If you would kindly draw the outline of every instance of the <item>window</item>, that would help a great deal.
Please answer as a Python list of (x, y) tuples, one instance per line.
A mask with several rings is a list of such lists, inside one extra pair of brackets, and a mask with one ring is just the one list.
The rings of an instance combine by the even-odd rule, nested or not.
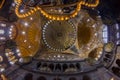
[(117, 30), (119, 30), (119, 25), (117, 24), (115, 25)]
[(6, 24), (5, 24), (1, 22), (0, 23), (0, 27), (6, 27)]
[(4, 34), (5, 32), (5, 31), (0, 29), (0, 34)]
[(0, 37), (0, 40), (5, 40), (7, 38), (3, 37)]
[(117, 39), (119, 39), (120, 37), (120, 35), (118, 31), (116, 35)]
[(102, 35), (104, 43), (107, 43), (108, 41), (108, 29), (107, 25), (104, 25), (103, 31), (103, 35)]
[(118, 40), (116, 44), (119, 45), (120, 44), (120, 40)]

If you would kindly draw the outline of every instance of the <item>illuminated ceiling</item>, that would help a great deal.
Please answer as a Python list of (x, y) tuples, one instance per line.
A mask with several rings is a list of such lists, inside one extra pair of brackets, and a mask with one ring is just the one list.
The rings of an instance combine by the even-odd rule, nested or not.
[[(119, 53), (120, 35), (120, 31), (119, 22), (114, 23), (113, 19), (109, 19), (109, 17), (104, 17), (105, 13), (101, 15), (104, 11), (100, 11), (99, 8), (101, 8), (101, 0), (69, 0), (71, 1), (63, 0), (17, 0), (5, 2), (5, 0), (0, 0), (0, 11), (1, 9), (0, 15), (4, 15), (0, 17), (0, 52), (1, 50), (0, 57), (0, 75), (1, 75), (0, 79), (5, 80), (44, 80), (105, 80), (119, 80), (120, 74), (119, 76), (120, 66), (119, 64), (120, 60)], [(9, 15), (5, 15), (4, 8), (8, 3), (11, 4), (9, 11), (10, 13)], [(6, 11), (8, 8), (5, 7)], [(96, 75), (96, 77), (93, 76)]]

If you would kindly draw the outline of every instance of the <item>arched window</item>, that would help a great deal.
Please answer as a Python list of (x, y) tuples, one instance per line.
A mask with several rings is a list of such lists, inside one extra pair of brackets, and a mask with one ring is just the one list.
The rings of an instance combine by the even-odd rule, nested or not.
[(61, 65), (60, 64), (56, 64), (55, 70), (56, 68), (57, 72), (60, 72), (61, 70)]
[(116, 30), (119, 30), (119, 24), (114, 25), (116, 26)]
[(63, 64), (62, 66), (63, 68), (64, 73), (68, 67), (68, 65), (67, 64)]
[(115, 43), (118, 45), (120, 45), (120, 40), (119, 40)]
[(40, 62), (38, 63), (37, 64), (37, 69), (41, 66), (41, 62)]
[(49, 64), (49, 68), (51, 69), (52, 72), (54, 69), (54, 64), (50, 63), (52, 64)]
[(0, 34), (4, 34), (6, 32), (4, 30), (0, 29)]
[(107, 43), (108, 41), (108, 29), (107, 25), (104, 25), (104, 27), (102, 33), (103, 31), (103, 35), (102, 35), (104, 43)]
[(116, 35), (117, 39), (119, 39), (120, 37), (120, 33), (118, 31)]

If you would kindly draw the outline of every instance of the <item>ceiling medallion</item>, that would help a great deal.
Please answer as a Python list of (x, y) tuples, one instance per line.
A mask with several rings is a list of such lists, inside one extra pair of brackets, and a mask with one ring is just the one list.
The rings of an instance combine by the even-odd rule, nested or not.
[[(39, 4), (39, 3), (32, 7), (31, 6), (27, 6), (29, 7), (29, 11), (28, 9), (27, 12), (21, 13), (20, 10), (21, 4), (22, 6), (24, 2), (23, 0), (15, 0), (16, 4), (17, 4), (15, 10), (16, 15), (20, 18), (24, 18), (29, 16), (37, 11), (40, 11), (42, 15), (43, 15), (47, 18), (51, 20), (59, 20), (57, 21), (63, 20), (67, 20), (76, 16), (81, 9), (82, 4), (83, 5), (89, 7), (95, 7), (99, 4), (99, 0), (96, 0), (92, 1), (94, 0), (90, 1), (91, 0), (85, 1), (81, 0), (77, 2), (68, 4), (63, 3), (61, 0), (60, 1), (56, 1), (56, 4), (55, 4), (51, 6), (52, 5), (47, 5)], [(70, 7), (74, 9), (70, 12), (66, 12), (68, 13), (64, 12), (65, 10), (65, 8), (70, 8)], [(24, 4), (26, 7), (27, 5)]]
[(46, 46), (51, 49), (55, 51), (63, 51), (69, 48), (75, 43), (76, 37), (76, 28), (71, 22), (65, 21), (54, 21), (50, 20), (52, 21), (48, 21), (43, 28), (43, 40)]
[(5, 0), (1, 0), (0, 3), (0, 10), (2, 8), (5, 2)]

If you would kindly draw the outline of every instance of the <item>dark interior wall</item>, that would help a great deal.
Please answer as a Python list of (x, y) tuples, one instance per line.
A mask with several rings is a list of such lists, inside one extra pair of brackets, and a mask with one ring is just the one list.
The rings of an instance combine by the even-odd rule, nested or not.
[(102, 15), (102, 19), (106, 19), (105, 18), (112, 20), (112, 22), (120, 22), (120, 20), (117, 18), (120, 18), (120, 0), (100, 0), (100, 3), (98, 7), (97, 8), (100, 12), (101, 17)]
[(5, 3), (3, 7), (2, 8), (1, 10), (0, 8), (0, 16), (5, 17), (3, 18), (8, 18), (10, 13), (9, 12), (10, 7), (13, 0), (5, 0)]

